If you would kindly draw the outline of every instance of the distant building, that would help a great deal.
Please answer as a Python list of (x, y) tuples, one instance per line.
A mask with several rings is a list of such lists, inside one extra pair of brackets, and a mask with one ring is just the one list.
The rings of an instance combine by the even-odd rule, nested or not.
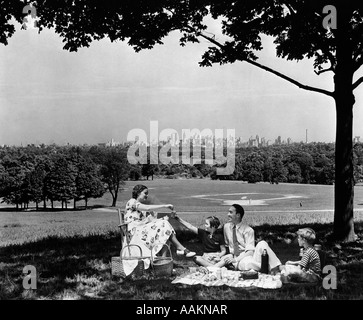
[[(131, 144), (129, 143), (134, 144), (129, 141), (129, 142), (122, 143), (115, 141), (112, 137), (111, 140), (105, 143), (104, 142), (102, 143), (98, 143), (98, 146), (103, 147), (113, 147), (123, 145), (127, 145)], [(136, 137), (135, 142), (137, 142), (138, 138), (139, 137)]]
[(282, 141), (281, 140), (281, 136), (278, 136), (276, 140), (275, 138), (275, 144), (277, 145), (281, 145)]

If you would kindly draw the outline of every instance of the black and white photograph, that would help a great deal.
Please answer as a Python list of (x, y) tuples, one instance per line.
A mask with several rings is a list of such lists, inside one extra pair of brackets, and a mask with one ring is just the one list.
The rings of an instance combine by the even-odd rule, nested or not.
[(181, 317), (191, 315), (231, 316), (241, 301), (360, 300), (363, 294), (363, 3), (335, 0), (179, 0), (63, 0), (5, 0), (1, 2), (0, 29), (0, 300), (59, 300), (123, 301), (123, 309), (133, 316)]

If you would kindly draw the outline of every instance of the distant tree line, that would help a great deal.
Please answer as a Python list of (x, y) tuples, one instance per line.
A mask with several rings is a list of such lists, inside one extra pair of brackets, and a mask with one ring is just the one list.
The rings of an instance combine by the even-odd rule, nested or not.
[[(320, 184), (330, 185), (334, 183), (335, 167), (335, 147), (334, 143), (295, 143), (287, 145), (274, 145), (263, 147), (256, 147), (238, 148), (235, 152), (235, 169), (232, 175), (223, 176), (215, 174), (217, 166), (212, 166), (204, 163), (204, 153), (202, 148), (202, 163), (193, 165), (177, 164), (175, 165), (171, 164), (167, 165), (163, 164), (143, 164), (137, 176), (144, 176), (148, 179), (154, 175), (162, 175), (170, 178), (174, 178), (182, 176), (192, 178), (197, 178), (210, 177), (211, 179), (230, 180), (242, 180), (251, 183), (263, 182), (276, 183), (282, 182), (291, 183)], [(363, 181), (363, 143), (356, 143), (353, 148), (354, 152), (354, 178), (356, 183)], [(228, 154), (225, 150), (224, 155)]]
[(334, 184), (334, 156), (335, 158), (334, 144), (320, 143), (298, 144), (296, 143), (291, 145), (276, 145), (260, 148), (255, 147), (243, 149), (239, 149), (236, 156), (236, 168), (233, 177), (226, 177), (226, 178), (246, 181), (250, 183), (263, 182), (277, 183), (281, 182), (294, 183), (317, 184)]
[[(297, 143), (289, 145), (274, 145), (260, 148), (254, 147), (236, 149), (235, 168), (233, 175), (221, 176), (216, 174), (216, 166), (209, 165), (204, 163), (204, 153), (202, 148), (202, 160), (200, 164), (191, 165), (183, 164), (130, 164), (127, 159), (127, 147), (82, 146), (32, 145), (25, 147), (0, 147), (0, 196), (3, 202), (16, 205), (16, 209), (27, 208), (30, 202), (35, 203), (38, 210), (39, 206), (46, 208), (48, 202), (52, 208), (55, 201), (61, 202), (63, 208), (67, 208), (67, 204), (72, 200), (74, 209), (78, 201), (84, 200), (86, 209), (89, 199), (102, 197), (106, 191), (112, 195), (112, 206), (116, 205), (117, 197), (126, 180), (153, 179), (155, 175), (166, 178), (205, 178), (229, 180), (242, 180), (251, 183), (262, 182), (277, 183), (281, 182), (315, 184), (334, 184), (334, 165), (335, 149), (333, 143)], [(363, 143), (355, 143), (354, 148), (354, 177), (356, 183), (363, 181)]]
[(52, 208), (55, 201), (61, 202), (62, 208), (66, 208), (69, 201), (73, 200), (73, 205), (75, 209), (77, 201), (84, 200), (86, 209), (89, 198), (101, 198), (107, 190), (113, 197), (112, 206), (116, 206), (117, 196), (122, 185), (128, 177), (131, 166), (127, 163), (126, 150), (116, 148), (84, 147), (47, 145), (36, 146), (30, 145), (26, 147), (6, 147), (0, 148), (0, 196), (3, 202), (16, 205), (16, 209), (27, 208), (30, 202), (35, 203), (37, 210), (41, 204), (45, 209), (49, 201)]

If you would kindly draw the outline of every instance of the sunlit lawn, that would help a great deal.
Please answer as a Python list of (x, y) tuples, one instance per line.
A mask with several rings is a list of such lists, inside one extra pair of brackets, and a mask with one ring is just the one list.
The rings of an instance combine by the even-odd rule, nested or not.
[[(173, 285), (171, 281), (175, 276), (187, 271), (189, 266), (195, 266), (191, 260), (176, 256), (173, 251), (175, 273), (172, 277), (165, 279), (154, 278), (151, 272), (146, 272), (143, 278), (135, 281), (129, 280), (122, 281), (111, 276), (110, 260), (112, 256), (118, 256), (120, 248), (120, 242), (119, 233), (112, 231), (100, 231), (99, 234), (84, 236), (50, 236), (38, 241), (15, 245), (9, 245), (0, 249), (0, 299), (127, 299), (150, 300), (170, 299), (177, 300), (184, 299), (188, 300), (207, 299), (227, 300), (242, 299), (362, 299), (363, 277), (361, 273), (363, 243), (359, 242), (346, 248), (328, 247), (330, 262), (338, 268), (338, 290), (327, 290), (319, 286), (284, 286), (280, 289), (271, 291), (262, 289), (249, 290), (226, 287), (213, 287)], [(267, 240), (283, 262), (289, 259), (297, 259), (298, 248), (295, 240), (290, 243), (286, 239), (293, 239), (293, 232), (300, 226), (287, 226), (255, 227), (257, 240), (262, 239)], [(25, 265), (35, 265), (38, 275), (38, 284), (36, 290), (24, 290), (22, 284), (24, 275), (22, 271)], [(184, 235), (178, 231), (178, 235), (182, 242), (192, 250), (201, 251), (200, 243), (189, 235)], [(312, 225), (317, 231), (320, 238), (324, 239), (326, 235), (331, 229), (331, 225), (317, 225)], [(358, 234), (362, 236), (363, 223), (358, 223), (356, 227)]]
[[(146, 271), (143, 278), (135, 281), (118, 279), (111, 276), (110, 260), (120, 252), (120, 238), (117, 227), (118, 217), (115, 209), (108, 207), (110, 198), (99, 199), (99, 204), (91, 203), (93, 209), (84, 210), (15, 212), (4, 208), (0, 212), (0, 299), (130, 299), (147, 300), (180, 299), (193, 300), (282, 299), (362, 299), (363, 279), (362, 271), (363, 247), (362, 241), (340, 247), (325, 242), (332, 229), (332, 210), (322, 210), (322, 206), (317, 211), (277, 210), (269, 210), (253, 207), (246, 207), (245, 221), (254, 227), (256, 232), (256, 240), (266, 239), (282, 261), (298, 258), (298, 247), (293, 233), (306, 224), (317, 230), (319, 240), (324, 244), (329, 255), (329, 262), (338, 268), (338, 290), (327, 290), (321, 286), (285, 286), (277, 290), (255, 289), (251, 290), (230, 288), (226, 286), (220, 287), (187, 286), (170, 284), (173, 278), (188, 270), (188, 266), (195, 266), (191, 260), (176, 256), (173, 250), (174, 272), (172, 277), (165, 279), (154, 278), (152, 273)], [(178, 214), (198, 227), (203, 224), (205, 218), (212, 213), (225, 222), (227, 206), (213, 205), (207, 200), (197, 213), (190, 209)], [(22, 272), (25, 265), (32, 265), (36, 267), (38, 278), (37, 290), (24, 290), (22, 285), (24, 276)], [(175, 221), (171, 220), (179, 238), (187, 247), (200, 253), (201, 247), (198, 241)], [(355, 213), (355, 224), (356, 232), (361, 240), (363, 233), (363, 221), (361, 211)], [(119, 205), (122, 209), (127, 194), (120, 198)], [(182, 202), (179, 198), (181, 191), (173, 199), (181, 206)], [(154, 188), (157, 199), (163, 198)], [(217, 193), (217, 190), (210, 190), (210, 194)]]

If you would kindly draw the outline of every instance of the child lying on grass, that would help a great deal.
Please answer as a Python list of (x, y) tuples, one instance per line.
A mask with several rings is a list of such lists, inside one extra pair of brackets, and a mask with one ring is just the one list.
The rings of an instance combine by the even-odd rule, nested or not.
[(321, 263), (320, 258), (318, 252), (314, 249), (313, 245), (316, 238), (316, 235), (314, 230), (310, 228), (304, 228), (297, 231), (298, 236), (298, 240), (299, 246), (303, 248), (303, 254), (301, 260), (297, 261), (287, 261), (281, 272), (281, 278), (282, 282), (289, 282), (290, 280), (298, 282), (316, 282), (320, 280), (321, 268)]

